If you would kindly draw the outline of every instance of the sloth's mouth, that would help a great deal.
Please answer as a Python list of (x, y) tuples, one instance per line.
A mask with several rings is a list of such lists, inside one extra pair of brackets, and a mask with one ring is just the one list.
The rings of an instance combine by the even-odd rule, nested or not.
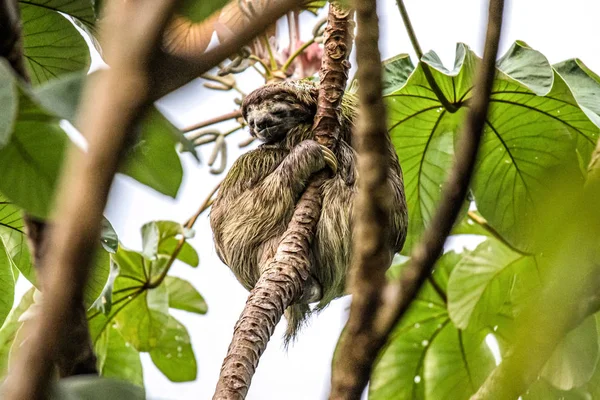
[(253, 128), (254, 135), (259, 139), (268, 142), (277, 139), (280, 134), (281, 134), (284, 123), (280, 123), (278, 124), (274, 124), (259, 130), (260, 129)]

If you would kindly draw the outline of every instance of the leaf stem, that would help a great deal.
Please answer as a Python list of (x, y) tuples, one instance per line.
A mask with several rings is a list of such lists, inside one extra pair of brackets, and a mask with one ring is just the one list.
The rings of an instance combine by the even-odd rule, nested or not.
[(418, 41), (403, 0), (397, 0), (397, 4), (405, 26), (415, 52), (421, 65), (424, 75), (432, 90), (444, 108), (451, 113), (455, 113), (458, 109), (458, 107), (449, 101), (444, 95), (441, 89), (437, 84), (430, 68), (428, 64), (422, 61), (423, 53)]
[(289, 67), (294, 60), (307, 48), (315, 42), (315, 38), (313, 37), (301, 46), (292, 54), (289, 57), (281, 68), (281, 71), (285, 73), (285, 72)]

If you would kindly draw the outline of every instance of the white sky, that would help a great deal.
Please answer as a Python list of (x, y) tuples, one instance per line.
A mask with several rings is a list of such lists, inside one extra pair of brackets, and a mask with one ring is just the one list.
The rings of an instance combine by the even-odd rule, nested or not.
[[(148, 397), (155, 399), (211, 399), (222, 362), (226, 352), (234, 325), (244, 305), (247, 294), (217, 257), (212, 244), (212, 237), (206, 214), (196, 224), (196, 236), (192, 241), (200, 256), (201, 262), (197, 270), (178, 263), (173, 268), (173, 274), (190, 280), (208, 302), (210, 312), (204, 316), (177, 311), (172, 312), (188, 328), (198, 363), (198, 378), (195, 382), (175, 384), (169, 381), (153, 365), (149, 357), (143, 355), (145, 381)], [(328, 392), (331, 355), (346, 316), (348, 297), (335, 301), (323, 312), (311, 320), (310, 326), (300, 333), (299, 340), (285, 353), (281, 338), (285, 323), (280, 324), (260, 362), (248, 396), (250, 400), (288, 400), (325, 399)], [(600, 28), (598, 22), (600, 3), (595, 0), (513, 0), (507, 1), (500, 54), (504, 53), (516, 39), (523, 40), (547, 56), (551, 63), (578, 56), (595, 72), (600, 72)], [(107, 215), (126, 247), (139, 249), (141, 245), (139, 229), (145, 222), (163, 219), (183, 222), (191, 216), (207, 194), (221, 178), (210, 175), (205, 164), (198, 166), (192, 158), (184, 155), (184, 180), (176, 200), (156, 194), (127, 177), (120, 177), (115, 181), (107, 210)], [(481, 56), (487, 8), (487, 0), (406, 0), (406, 4), (423, 50), (434, 49), (448, 68), (452, 66), (456, 42), (465, 42)], [(231, 94), (205, 90), (197, 80), (161, 101), (159, 106), (177, 126), (184, 127), (235, 109)], [(382, 0), (380, 5), (381, 35), (380, 46), (383, 58), (388, 58), (399, 53), (409, 53), (416, 61), (394, 0)], [(238, 132), (229, 141), (229, 166), (239, 153), (236, 144), (246, 138), (248, 133)], [(260, 84), (254, 74), (239, 81), (248, 92)], [(208, 158), (210, 146), (203, 146), (203, 161)], [(303, 27), (307, 38), (313, 24), (308, 23)]]

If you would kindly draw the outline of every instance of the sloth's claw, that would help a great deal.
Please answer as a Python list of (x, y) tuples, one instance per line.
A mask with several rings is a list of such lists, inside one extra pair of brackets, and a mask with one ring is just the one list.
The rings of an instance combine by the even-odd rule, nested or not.
[(321, 145), (320, 144), (324, 159), (326, 163), (332, 171), (334, 175), (337, 173), (338, 168), (338, 164), (337, 159), (335, 155), (328, 147)]

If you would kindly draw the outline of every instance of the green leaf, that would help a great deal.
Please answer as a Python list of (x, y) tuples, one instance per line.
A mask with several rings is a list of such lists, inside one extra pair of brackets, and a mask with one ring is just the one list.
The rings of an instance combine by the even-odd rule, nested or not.
[[(128, 158), (121, 170), (121, 172), (158, 191), (173, 198), (177, 195), (183, 176), (183, 171), (179, 157), (175, 149), (174, 133), (177, 129), (153, 107), (141, 124), (141, 138), (128, 154)], [(172, 134), (164, 134), (170, 132)]]
[(541, 376), (558, 389), (567, 390), (582, 386), (588, 382), (594, 373), (598, 362), (599, 356), (598, 333), (594, 316), (591, 316), (575, 329), (568, 333), (554, 351), (552, 355), (545, 365), (541, 372)]
[(72, 23), (59, 13), (44, 7), (41, 3), (39, 6), (27, 3), (20, 2), (20, 9), (23, 26), (23, 43), (25, 62), (32, 84), (36, 85), (70, 72), (89, 69), (91, 59), (89, 49), (84, 39)]
[[(373, 400), (386, 399), (429, 399), (434, 400), (449, 399), (466, 399), (475, 391), (494, 367), (493, 358), (483, 339), (483, 335), (470, 330), (462, 331), (454, 327), (448, 315), (443, 299), (431, 283), (427, 282), (423, 287), (403, 318), (396, 327), (374, 368), (371, 378), (369, 390), (369, 399)], [(451, 252), (443, 255), (436, 265), (433, 276), (439, 290), (445, 292), (449, 275), (454, 266), (460, 260), (460, 255)]]
[[(168, 296), (166, 288), (163, 284), (154, 289), (149, 289), (134, 297), (129, 305), (116, 315), (115, 320), (117, 323), (118, 328), (124, 339), (139, 351), (149, 351), (158, 346), (165, 332), (169, 318), (168, 309)], [(119, 288), (116, 284), (115, 289)]]
[(35, 288), (30, 288), (21, 299), (18, 306), (12, 310), (0, 329), (0, 376), (4, 376), (7, 371), (10, 352), (13, 343), (18, 331), (22, 324), (19, 320), (22, 314), (33, 304), (34, 300), (33, 300)]
[(169, 307), (200, 314), (205, 314), (208, 310), (206, 302), (197, 290), (193, 287), (191, 283), (183, 279), (175, 277), (167, 276), (165, 280), (169, 298)]
[(415, 69), (415, 68), (408, 54), (400, 54), (382, 62), (383, 72), (382, 83), (384, 95), (391, 93), (400, 89), (404, 86), (410, 75)]
[(89, 375), (66, 378), (56, 382), (50, 396), (50, 400), (102, 400), (106, 399), (121, 400), (144, 400), (146, 397), (143, 389), (137, 386), (122, 381), (98, 377)]
[(171, 221), (153, 221), (143, 225), (141, 229), (142, 235), (143, 256), (149, 259), (154, 259), (158, 256), (160, 244), (166, 239), (175, 237), (175, 236), (183, 234), (183, 227), (181, 224)]
[(86, 287), (84, 293), (84, 304), (88, 307), (93, 305), (103, 292), (109, 277), (111, 260), (110, 259), (110, 253), (103, 249), (103, 248), (99, 246), (95, 252), (92, 268), (90, 275), (86, 283)]
[(103, 217), (102, 223), (101, 238), (101, 243), (103, 248), (108, 252), (114, 254), (118, 249), (118, 237), (114, 229), (111, 224), (107, 219)]
[(568, 391), (562, 391), (554, 387), (545, 380), (543, 379), (539, 379), (529, 387), (526, 393), (521, 396), (523, 400), (546, 400), (550, 399), (571, 400), (592, 400), (595, 398), (586, 389), (576, 389)]
[(536, 270), (535, 260), (530, 256), (526, 256), (515, 252), (494, 239), (490, 238), (482, 243), (473, 251), (464, 255), (450, 276), (448, 287), (448, 310), (450, 317), (456, 326), (462, 329), (471, 326), (477, 329), (484, 327), (493, 328), (495, 314), (503, 310), (511, 310), (512, 296), (512, 291), (516, 284), (515, 281), (522, 279), (522, 271), (529, 269)]
[(35, 283), (35, 273), (27, 242), (21, 209), (12, 203), (4, 196), (0, 192), (0, 247), (5, 249), (11, 266), (19, 271), (31, 282)]
[[(552, 68), (542, 55), (518, 42), (501, 61), (501, 67), (507, 72), (497, 71), (490, 101), (490, 108), (484, 131), (472, 188), (478, 210), (493, 228), (514, 246), (527, 251), (532, 248), (531, 231), (535, 225), (538, 209), (552, 182), (552, 172), (556, 170), (569, 170), (579, 175), (578, 158), (587, 163), (599, 133), (598, 127), (594, 125), (579, 106), (565, 82)], [(430, 220), (440, 199), (442, 185), (452, 165), (455, 143), (471, 97), (474, 73), (479, 60), (467, 46), (459, 43), (454, 68), (451, 72), (444, 68), (435, 53), (428, 53), (410, 76), (405, 85), (387, 95), (390, 135), (402, 166), (409, 212), (408, 236), (402, 254), (408, 254)], [(442, 93), (458, 110), (452, 114), (445, 110), (429, 86), (421, 68), (427, 62)]]
[(186, 17), (192, 22), (197, 23), (202, 21), (221, 8), (229, 1), (227, 0), (213, 0), (205, 1), (183, 0), (179, 5), (176, 12)]
[(2, 174), (0, 181), (0, 192), (34, 216), (43, 219), (47, 217), (53, 202), (54, 192), (62, 164), (64, 152), (67, 144), (67, 137), (58, 124), (58, 119), (47, 113), (31, 99), (25, 89), (19, 88), (19, 114), (12, 135), (8, 144), (0, 149), (0, 170)]
[[(178, 255), (177, 254), (177, 259), (193, 267), (197, 267), (199, 264), (199, 257), (196, 251), (189, 242), (185, 241), (183, 245)], [(179, 240), (174, 238), (166, 238), (161, 244), (158, 253), (168, 255), (172, 254), (179, 243)]]
[(163, 374), (170, 380), (174, 382), (184, 382), (196, 380), (197, 374), (197, 366), (195, 356), (191, 345), (189, 336), (186, 328), (174, 318), (170, 317), (166, 331), (158, 346), (154, 348), (150, 351), (150, 355), (154, 363)]
[(3, 106), (3, 110), (0, 114), (0, 149), (7, 144), (10, 138), (17, 115), (18, 107), (18, 92), (15, 78), (8, 63), (5, 58), (0, 58), (0, 102)]
[(98, 359), (98, 365), (99, 371), (103, 377), (112, 378), (123, 380), (134, 384), (143, 387), (143, 371), (139, 352), (126, 342), (117, 329), (111, 326), (103, 331), (99, 339), (96, 343), (95, 349)]

